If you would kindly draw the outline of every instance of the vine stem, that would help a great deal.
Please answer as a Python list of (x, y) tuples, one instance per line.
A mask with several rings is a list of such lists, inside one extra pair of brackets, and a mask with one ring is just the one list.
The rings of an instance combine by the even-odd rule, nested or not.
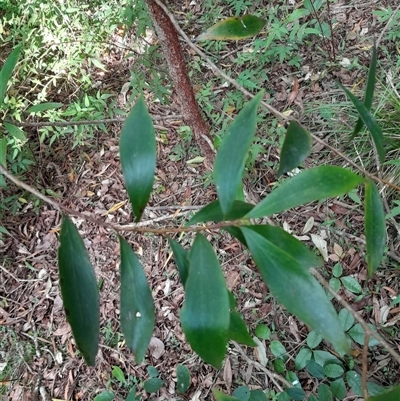
[[(212, 61), (198, 46), (196, 46), (181, 28), (175, 19), (173, 15), (163, 3), (161, 0), (154, 0), (164, 11), (167, 14), (175, 28), (191, 49), (193, 49), (197, 54), (203, 58), (203, 59), (215, 73), (230, 83), (236, 88), (250, 98), (254, 98), (254, 95), (238, 83), (235, 79), (230, 77), (215, 64)], [(341, 152), (327, 143), (327, 142), (319, 138), (314, 134), (310, 133), (313, 139), (327, 148), (340, 157), (359, 171), (364, 175), (381, 184), (387, 185), (399, 191), (400, 191), (400, 186), (398, 186), (369, 173), (346, 156)], [(260, 103), (270, 112), (282, 120), (288, 122), (294, 120), (292, 117), (284, 115), (272, 106), (263, 101)]]
[(400, 366), (400, 356), (380, 334), (374, 330), (369, 327), (358, 313), (334, 290), (320, 273), (315, 269), (313, 268), (309, 270), (314, 276), (323, 286), (326, 289), (330, 292), (337, 301), (348, 310), (355, 319), (362, 327), (364, 331), (366, 336), (375, 338), (390, 354), (396, 361)]

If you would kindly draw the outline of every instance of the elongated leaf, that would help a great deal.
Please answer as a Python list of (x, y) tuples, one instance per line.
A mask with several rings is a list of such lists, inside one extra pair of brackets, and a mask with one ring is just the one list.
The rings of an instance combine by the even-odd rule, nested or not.
[(183, 365), (179, 364), (177, 367), (177, 373), (176, 371), (177, 377), (177, 391), (182, 394), (186, 392), (188, 389), (190, 385), (190, 373), (187, 367)]
[(257, 109), (264, 93), (261, 92), (253, 98), (237, 116), (226, 132), (223, 138), (217, 154), (214, 166), (214, 175), (216, 186), (221, 208), (224, 215), (228, 214), (232, 208), (241, 182), (245, 164), (246, 157), (254, 136), (256, 128), (256, 123)]
[(347, 352), (349, 348), (349, 343), (336, 313), (325, 292), (316, 280), (292, 255), (251, 229), (243, 227), (242, 230), (251, 253), (262, 275), (272, 294), (292, 313), (331, 342), (339, 352)]
[(383, 258), (385, 245), (386, 245), (386, 233), (385, 214), (381, 198), (378, 190), (375, 184), (372, 180), (368, 179), (365, 186), (365, 230), (367, 254), (368, 277), (371, 277), (378, 268)]
[(217, 401), (241, 401), (236, 398), (225, 394), (217, 390), (213, 389), (213, 391), (212, 391), (214, 396)]
[(257, 345), (252, 338), (248, 332), (247, 327), (239, 313), (235, 311), (230, 311), (230, 320), (229, 333), (228, 335), (230, 340), (232, 340), (242, 344), (254, 347)]
[(26, 136), (25, 132), (18, 127), (12, 124), (5, 122), (3, 122), (4, 126), (11, 135), (15, 138), (21, 141), (26, 141)]
[(175, 261), (177, 266), (180, 279), (185, 288), (187, 278), (189, 273), (189, 260), (188, 258), (189, 252), (185, 249), (178, 243), (169, 237), (168, 240), (173, 252)]
[(254, 218), (267, 216), (276, 213), (313, 201), (337, 196), (346, 193), (360, 184), (364, 182), (364, 179), (348, 170), (337, 166), (321, 166), (312, 169), (306, 170), (293, 177), (288, 179), (271, 192), (268, 196), (251, 210), (245, 217)]
[(368, 398), (368, 401), (399, 401), (400, 399), (400, 385), (399, 385), (388, 391), (378, 395)]
[[(6, 168), (7, 167), (6, 162), (7, 164), (7, 158), (6, 160), (7, 154), (7, 139), (4, 137), (0, 139), (0, 164), (4, 167)], [(0, 174), (0, 188), (6, 188), (7, 186), (6, 182), (2, 174)]]
[(108, 390), (106, 390), (96, 396), (94, 399), (94, 401), (110, 401), (114, 400), (115, 396), (113, 392)]
[[(372, 105), (375, 85), (376, 69), (377, 60), (376, 47), (374, 43), (372, 54), (371, 62), (369, 67), (369, 71), (366, 90), (364, 100), (364, 105), (370, 112)], [(355, 137), (361, 130), (364, 124), (360, 116), (357, 122), (353, 133), (351, 139)]]
[(6, 92), (7, 84), (11, 76), (19, 57), (21, 50), (21, 45), (17, 45), (13, 50), (6, 60), (0, 72), (0, 108), (3, 104), (4, 98)]
[(71, 326), (77, 347), (82, 354), (85, 360), (88, 365), (94, 365), (98, 348), (99, 334), (99, 294), (95, 274), (82, 239), (75, 225), (70, 221), (68, 217), (63, 216), (60, 237), (60, 245), (58, 253), (59, 278), (65, 313), (68, 321)]
[(122, 130), (120, 142), (120, 155), (122, 168), (125, 184), (135, 216), (135, 221), (138, 222), (150, 197), (153, 183), (156, 164), (156, 148), (155, 133), (151, 118), (146, 107), (143, 97), (140, 97), (126, 119)]
[(223, 20), (212, 26), (198, 36), (197, 41), (209, 40), (238, 40), (250, 38), (258, 34), (266, 24), (266, 20), (260, 18), (252, 15), (247, 14), (242, 17), (230, 17)]
[(299, 123), (293, 120), (290, 123), (286, 133), (280, 156), (280, 162), (277, 175), (279, 176), (301, 165), (311, 151), (312, 141), (312, 137)]
[(206, 362), (220, 369), (225, 354), (230, 322), (229, 299), (224, 277), (220, 266), (212, 247), (202, 235), (197, 234), (189, 255), (190, 268), (186, 284), (186, 298), (180, 314), (181, 318), (181, 323), (187, 339), (194, 351)]
[(247, 214), (255, 206), (253, 205), (242, 201), (236, 200), (234, 202), (232, 208), (225, 217), (222, 211), (219, 200), (213, 202), (206, 206), (197, 213), (191, 218), (187, 224), (187, 226), (203, 222), (210, 221), (218, 222), (223, 221), (235, 220), (240, 218)]
[(150, 341), (154, 326), (155, 316), (155, 312), (154, 303), (148, 283), (142, 267), (136, 255), (128, 243), (120, 236), (121, 270), (120, 304), (121, 309), (120, 316), (121, 326), (127, 345), (134, 353), (136, 362), (139, 363), (143, 360), (145, 353)]
[(375, 118), (362, 102), (358, 99), (346, 88), (340, 85), (346, 93), (354, 105), (362, 120), (368, 129), (371, 135), (373, 140), (381, 163), (383, 163), (385, 158), (385, 151), (383, 145), (383, 139), (382, 130)]
[(47, 103), (43, 103), (37, 104), (31, 107), (27, 110), (27, 113), (36, 113), (59, 108), (63, 106), (63, 103), (51, 102), (45, 102)]

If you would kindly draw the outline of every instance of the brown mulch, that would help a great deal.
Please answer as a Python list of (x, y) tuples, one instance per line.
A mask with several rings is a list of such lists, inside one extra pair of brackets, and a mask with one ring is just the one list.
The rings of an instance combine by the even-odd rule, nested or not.
[[(63, 311), (58, 281), (56, 256), (61, 215), (46, 205), (36, 206), (30, 200), (17, 214), (3, 213), (1, 223), (9, 232), (0, 242), (0, 251), (4, 257), (0, 272), (0, 358), (14, 366), (3, 386), (5, 400), (35, 401), (38, 380), (52, 398), (67, 400), (91, 400), (107, 387), (114, 391), (117, 400), (124, 400), (131, 387), (136, 384), (145, 400), (151, 398), (140, 386), (149, 376), (146, 367), (155, 366), (165, 383), (153, 400), (209, 400), (214, 387), (230, 393), (242, 383), (252, 388), (279, 389), (252, 361), (263, 362), (257, 350), (241, 348), (247, 358), (233, 345), (229, 345), (224, 369), (218, 371), (205, 364), (191, 350), (185, 339), (178, 318), (184, 295), (166, 237), (132, 233), (126, 236), (140, 258), (151, 286), (157, 313), (153, 340), (145, 361), (138, 365), (124, 343), (119, 326), (119, 240), (103, 228), (79, 219), (73, 219), (83, 237), (99, 279), (103, 279), (101, 290), (101, 342), (95, 368), (87, 367), (78, 353)], [(25, 177), (27, 182), (40, 189), (50, 189), (57, 193), (63, 205), (113, 223), (129, 223), (133, 219), (123, 182), (118, 153), (118, 141), (121, 125), (109, 126), (109, 134), (99, 133), (93, 145), (72, 150), (69, 141), (60, 141), (50, 149), (43, 145), (35, 151), (40, 161)], [(328, 275), (339, 260), (344, 268), (344, 275), (352, 275), (362, 284), (366, 295), (361, 299), (343, 289), (341, 294), (367, 320), (390, 331), (399, 315), (398, 308), (387, 310), (388, 304), (400, 291), (395, 270), (387, 269), (377, 274), (372, 281), (367, 281), (363, 241), (363, 209), (347, 198), (303, 207), (274, 217), (274, 223), (299, 236), (312, 247), (311, 234), (318, 235), (327, 241), (327, 260), (324, 268)], [(170, 160), (176, 146), (180, 144), (178, 128), (185, 124), (178, 118), (157, 122), (158, 128), (158, 160), (153, 195), (142, 219), (151, 227), (183, 225), (194, 210), (187, 207), (200, 207), (216, 199), (215, 188), (204, 179), (206, 170), (202, 164), (194, 165), (185, 162), (196, 155), (193, 144), (187, 146), (185, 158), (178, 161)], [(228, 234), (209, 235), (225, 273), (228, 286), (237, 295), (239, 308), (253, 333), (257, 324), (264, 323), (273, 329), (273, 339), (279, 339), (285, 346), (289, 356), (288, 369), (294, 366), (293, 359), (304, 342), (309, 330), (305, 325), (297, 321), (270, 297), (267, 289), (249, 256)], [(301, 117), (305, 102), (321, 100), (335, 85), (336, 78), (346, 85), (357, 83), (366, 76), (364, 71), (335, 68), (327, 71), (312, 82), (301, 81), (297, 95), (289, 105), (293, 80), (283, 80), (282, 76), (292, 77), (297, 72), (293, 66), (272, 65), (268, 82), (278, 96), (272, 104), (280, 110), (292, 109)], [(357, 57), (367, 66), (371, 52), (363, 49), (381, 29), (371, 17), (371, 5), (348, 6), (346, 1), (338, 1), (331, 10), (340, 23), (335, 36), (336, 44), (345, 41), (346, 45), (340, 57)], [(276, 177), (273, 169), (259, 163), (245, 185), (249, 198), (255, 201), (263, 198)], [(396, 367), (381, 349), (376, 349), (369, 359), (371, 379), (386, 385), (395, 383)], [(303, 53), (304, 65), (299, 78), (309, 73), (320, 74), (325, 61), (318, 50)], [(188, 367), (191, 374), (191, 386), (186, 395), (176, 393), (176, 367), (180, 362)], [(129, 75), (129, 64), (119, 65), (121, 82), (114, 75), (103, 79), (117, 94)], [(169, 106), (149, 102), (152, 115), (179, 115), (179, 107), (174, 102)], [(113, 366), (120, 366), (129, 385), (120, 385), (112, 376)], [(192, 235), (175, 236), (183, 246), (190, 246)], [(320, 163), (323, 156), (331, 157), (314, 148), (313, 163)], [(359, 370), (361, 359), (360, 346), (354, 348), (354, 359)], [(5, 195), (17, 194), (27, 196), (10, 184)], [(399, 351), (400, 345), (381, 329), (381, 333)], [(311, 390), (316, 382), (311, 377), (301, 377)], [(276, 163), (277, 149), (271, 149), (268, 162)], [(394, 252), (398, 252), (399, 241), (393, 234)], [(263, 345), (271, 361), (268, 345), (264, 340)], [(322, 349), (331, 350), (325, 343)], [(367, 26), (369, 34), (362, 34)]]

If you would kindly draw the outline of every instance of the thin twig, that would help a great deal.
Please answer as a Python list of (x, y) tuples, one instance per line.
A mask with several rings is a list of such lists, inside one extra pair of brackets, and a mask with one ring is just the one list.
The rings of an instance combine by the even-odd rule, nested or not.
[(367, 382), (368, 361), (367, 356), (368, 358), (368, 349), (370, 337), (369, 333), (365, 333), (362, 356), (362, 393), (365, 401), (366, 400), (368, 399)]
[(331, 293), (336, 300), (337, 300), (346, 308), (362, 327), (365, 333), (374, 338), (387, 350), (400, 366), (400, 355), (396, 353), (386, 340), (377, 332), (369, 327), (355, 310), (336, 292), (323, 277), (318, 271), (314, 269), (310, 269), (311, 272), (323, 286), (325, 288)]
[[(333, 30), (332, 20), (330, 8), (330, 0), (326, 0), (327, 5), (328, 17), (328, 22), (330, 27), (331, 35), (331, 39), (332, 51), (333, 61), (336, 62), (336, 57), (335, 44)], [(313, 2), (310, 3), (313, 4)]]
[(393, 20), (397, 13), (400, 9), (400, 3), (398, 6), (391, 15), (385, 26), (379, 36), (376, 42), (376, 47), (378, 48), (380, 43), (383, 38), (383, 36), (388, 29), (388, 28), (390, 24)]

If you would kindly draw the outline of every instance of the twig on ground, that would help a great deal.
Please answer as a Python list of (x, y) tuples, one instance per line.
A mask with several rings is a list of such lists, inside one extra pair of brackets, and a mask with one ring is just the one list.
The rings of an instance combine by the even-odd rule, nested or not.
[(384, 338), (377, 332), (373, 330), (369, 327), (358, 313), (337, 293), (335, 291), (324, 278), (315, 268), (310, 269), (311, 272), (323, 286), (325, 288), (332, 294), (334, 298), (340, 302), (351, 314), (355, 319), (362, 327), (366, 335), (373, 337), (387, 350), (400, 366), (400, 357)]
[(368, 358), (368, 348), (370, 337), (369, 333), (365, 333), (365, 335), (362, 354), (362, 393), (365, 400), (368, 400), (367, 381), (368, 361), (367, 356)]

